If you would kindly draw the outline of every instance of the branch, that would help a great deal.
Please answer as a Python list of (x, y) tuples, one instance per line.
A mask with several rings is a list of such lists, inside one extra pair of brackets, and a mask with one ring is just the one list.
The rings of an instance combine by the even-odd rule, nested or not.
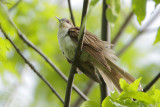
[(72, 11), (72, 9), (71, 5), (70, 0), (68, 0), (68, 5), (70, 13), (70, 15), (73, 25), (76, 26), (74, 18)]
[(38, 72), (35, 68), (23, 55), (17, 47), (13, 42), (4, 31), (0, 25), (0, 28), (2, 32), (6, 38), (8, 41), (9, 39), (9, 41), (15, 49), (17, 52), (25, 62), (27, 65), (28, 63), (28, 65), (36, 74), (42, 81), (43, 79), (43, 81), (51, 90), (59, 99), (63, 104), (65, 102), (63, 100), (60, 96), (51, 85), (42, 75)]
[(138, 32), (132, 39), (129, 43), (124, 46), (117, 54), (117, 56), (119, 56), (125, 52), (127, 50), (130, 45), (131, 47), (131, 45), (137, 38), (141, 36), (141, 34), (145, 32), (150, 24), (157, 18), (160, 12), (159, 13), (160, 9), (156, 11), (158, 12), (154, 14), (149, 20), (143, 28), (143, 29)]
[(148, 85), (144, 87), (143, 92), (145, 92), (149, 90), (153, 85), (160, 77), (160, 73), (158, 73), (158, 74)]
[[(8, 15), (6, 11), (6, 15), (8, 16), (8, 19), (11, 24), (15, 29), (17, 31), (18, 35), (23, 41), (25, 43), (31, 48), (34, 50), (47, 62), (56, 72), (57, 73), (59, 74), (61, 78), (67, 82), (68, 82), (68, 79), (67, 78), (61, 70), (60, 72), (60, 69), (55, 65), (54, 64), (43, 52), (39, 49), (28, 39), (27, 38), (18, 28), (14, 23), (10, 17)], [(72, 86), (75, 91), (80, 95), (82, 99), (87, 100), (88, 99), (87, 96), (82, 93), (78, 87), (76, 87), (73, 83), (73, 86)]]
[(101, 33), (101, 38), (102, 40), (110, 42), (109, 28), (108, 24), (109, 26), (109, 24), (106, 17), (106, 10), (108, 7), (106, 3), (106, 0), (103, 0), (102, 3), (102, 20)]
[(133, 10), (128, 16), (122, 26), (121, 26), (119, 30), (114, 38), (111, 43), (114, 44), (116, 44), (120, 37), (123, 31), (126, 27), (130, 21), (134, 13)]
[[(86, 95), (88, 95), (92, 88), (95, 82), (94, 81), (90, 81), (87, 83), (87, 87), (84, 89), (83, 93)], [(80, 98), (78, 98), (72, 106), (73, 107), (79, 107), (82, 102), (82, 99)]]
[(89, 1), (90, 0), (84, 0), (83, 7), (81, 22), (80, 32), (78, 36), (79, 38), (80, 36), (80, 38), (78, 42), (78, 46), (77, 46), (74, 58), (73, 63), (70, 70), (69, 77), (67, 85), (66, 93), (65, 98), (64, 107), (69, 107), (70, 103), (71, 94), (72, 90), (72, 87), (71, 89), (73, 82), (74, 78), (74, 74), (76, 70), (78, 61), (81, 54), (82, 41), (83, 39), (85, 27), (86, 21), (86, 17)]
[[(106, 10), (108, 7), (106, 3), (106, 0), (103, 0), (102, 3), (102, 21), (101, 34), (101, 38), (102, 40), (110, 42), (109, 28), (109, 24), (106, 17)], [(102, 102), (106, 97), (107, 95), (107, 86), (104, 81), (102, 77), (101, 78), (102, 84), (100, 84), (101, 99), (101, 104)]]
[(116, 55), (119, 57), (124, 53), (135, 40), (140, 36), (141, 36), (141, 34), (145, 31), (143, 30), (142, 30), (138, 32), (127, 45), (124, 46)]
[(23, 0), (19, 0), (8, 10), (11, 11), (17, 6), (18, 6), (18, 4)]

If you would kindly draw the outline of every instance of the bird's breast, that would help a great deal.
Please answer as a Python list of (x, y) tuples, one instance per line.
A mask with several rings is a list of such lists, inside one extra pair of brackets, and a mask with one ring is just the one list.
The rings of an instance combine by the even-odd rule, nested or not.
[[(58, 36), (58, 40), (61, 51), (64, 53), (65, 57), (68, 57), (66, 58), (73, 61), (73, 60), (75, 54), (76, 46), (77, 46), (75, 42), (72, 40), (71, 39), (67, 33), (69, 31), (64, 32), (64, 29), (63, 32), (60, 30), (59, 29)], [(80, 59), (83, 61), (87, 61), (89, 57), (89, 54), (87, 52), (83, 51), (82, 51)]]
[(67, 35), (63, 37), (58, 41), (60, 41), (61, 49), (63, 52), (65, 56), (66, 57), (70, 60), (73, 60), (75, 52), (76, 46), (76, 45), (71, 39), (68, 35)]

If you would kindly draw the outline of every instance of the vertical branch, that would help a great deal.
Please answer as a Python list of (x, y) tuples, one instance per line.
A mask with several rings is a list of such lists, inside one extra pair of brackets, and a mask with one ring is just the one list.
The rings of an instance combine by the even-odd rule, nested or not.
[(110, 42), (109, 29), (109, 24), (106, 17), (106, 10), (108, 7), (106, 3), (106, 0), (103, 0), (102, 3), (102, 23), (101, 34), (101, 38), (102, 40)]
[[(106, 0), (103, 0), (102, 3), (102, 23), (101, 34), (101, 38), (102, 40), (110, 42), (109, 28), (108, 24), (109, 26), (109, 24), (106, 18), (106, 10), (108, 7), (106, 3)], [(107, 87), (102, 77), (100, 78), (102, 82), (102, 84), (100, 84), (101, 99), (101, 102), (104, 100), (107, 95)]]
[(70, 0), (68, 0), (68, 5), (70, 13), (70, 15), (73, 25), (76, 26), (73, 14), (71, 4)]
[(73, 83), (75, 71), (76, 71), (77, 65), (81, 52), (82, 42), (84, 34), (86, 20), (86, 16), (89, 2), (89, 0), (84, 0), (83, 7), (81, 22), (80, 32), (78, 36), (79, 38), (80, 36), (79, 42), (78, 40), (78, 45), (76, 49), (76, 52), (74, 58), (73, 63), (70, 70), (69, 77), (67, 85), (66, 93), (65, 98), (64, 107), (69, 107), (70, 105), (70, 100), (71, 96), (72, 88), (71, 88)]

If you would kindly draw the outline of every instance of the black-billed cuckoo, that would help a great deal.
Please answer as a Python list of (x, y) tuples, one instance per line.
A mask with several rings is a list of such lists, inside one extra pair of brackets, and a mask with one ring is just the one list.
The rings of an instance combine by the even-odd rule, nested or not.
[[(135, 78), (128, 73), (126, 72), (118, 66), (115, 63), (118, 58), (115, 56), (114, 51), (109, 48), (112, 45), (107, 42), (99, 39), (93, 34), (87, 31), (85, 31), (84, 34), (81, 57), (80, 55), (78, 66), (77, 64), (78, 69), (92, 79), (100, 83), (101, 83), (101, 81), (99, 75), (100, 74), (111, 91), (114, 90), (114, 86), (120, 93), (122, 90), (119, 84), (119, 79), (122, 78), (126, 80), (129, 84), (133, 82), (134, 82)], [(58, 39), (59, 45), (60, 48), (67, 60), (71, 63), (72, 63), (77, 45), (78, 41), (78, 35), (80, 31), (80, 29), (79, 27), (75, 27), (68, 19), (64, 18), (60, 19), (61, 18), (56, 17), (59, 21)], [(138, 89), (142, 89), (140, 85)]]

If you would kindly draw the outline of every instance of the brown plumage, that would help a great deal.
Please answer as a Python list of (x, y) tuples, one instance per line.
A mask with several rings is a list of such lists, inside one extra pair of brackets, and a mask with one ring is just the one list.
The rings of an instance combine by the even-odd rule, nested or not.
[[(83, 39), (83, 45), (82, 50), (84, 50), (94, 57), (98, 62), (104, 66), (103, 70), (104, 69), (106, 68), (109, 72), (102, 72), (102, 71), (100, 68), (99, 71), (103, 78), (106, 78), (104, 75), (108, 75), (107, 78), (109, 78), (110, 78), (111, 81), (109, 82), (114, 82), (112, 83), (116, 85), (115, 86), (119, 91), (120, 92), (122, 91), (119, 84), (119, 80), (120, 78), (124, 78), (128, 83), (132, 83), (135, 79), (135, 78), (116, 65), (114, 62), (118, 59), (114, 54), (114, 52), (110, 49), (108, 48), (110, 44), (104, 41), (100, 40), (96, 37), (97, 36), (90, 33), (91, 32), (86, 31)], [(78, 42), (78, 36), (80, 29), (79, 27), (74, 27), (69, 29), (68, 34), (73, 41)], [(107, 83), (108, 81), (108, 79), (106, 80), (104, 79)]]
[[(100, 83), (101, 83), (101, 80), (99, 78), (99, 74), (101, 75), (105, 82), (112, 91), (114, 88), (115, 87), (120, 93), (122, 90), (119, 84), (119, 79), (121, 78), (125, 79), (128, 83), (130, 83), (134, 82), (135, 78), (128, 73), (126, 72), (118, 66), (117, 66), (115, 62), (116, 62), (118, 58), (115, 56), (114, 51), (109, 48), (109, 47), (113, 46), (112, 45), (105, 41), (103, 41), (97, 38), (96, 35), (93, 34), (85, 30), (84, 35), (82, 47), (82, 52), (81, 56), (79, 60), (78, 69), (80, 70), (89, 77), (94, 80)], [(77, 45), (78, 41), (78, 35), (80, 31), (79, 27), (74, 27), (72, 23), (71, 22), (64, 18), (63, 19), (59, 19), (60, 21), (59, 28), (59, 32), (58, 36), (60, 43), (59, 41), (60, 46), (64, 52), (64, 54), (68, 60), (73, 60), (73, 56), (74, 56), (72, 47), (73, 48), (75, 49), (75, 45)], [(98, 72), (95, 70), (96, 68), (98, 71)], [(142, 89), (140, 86), (139, 89)], [(69, 39), (68, 37), (69, 35)]]

